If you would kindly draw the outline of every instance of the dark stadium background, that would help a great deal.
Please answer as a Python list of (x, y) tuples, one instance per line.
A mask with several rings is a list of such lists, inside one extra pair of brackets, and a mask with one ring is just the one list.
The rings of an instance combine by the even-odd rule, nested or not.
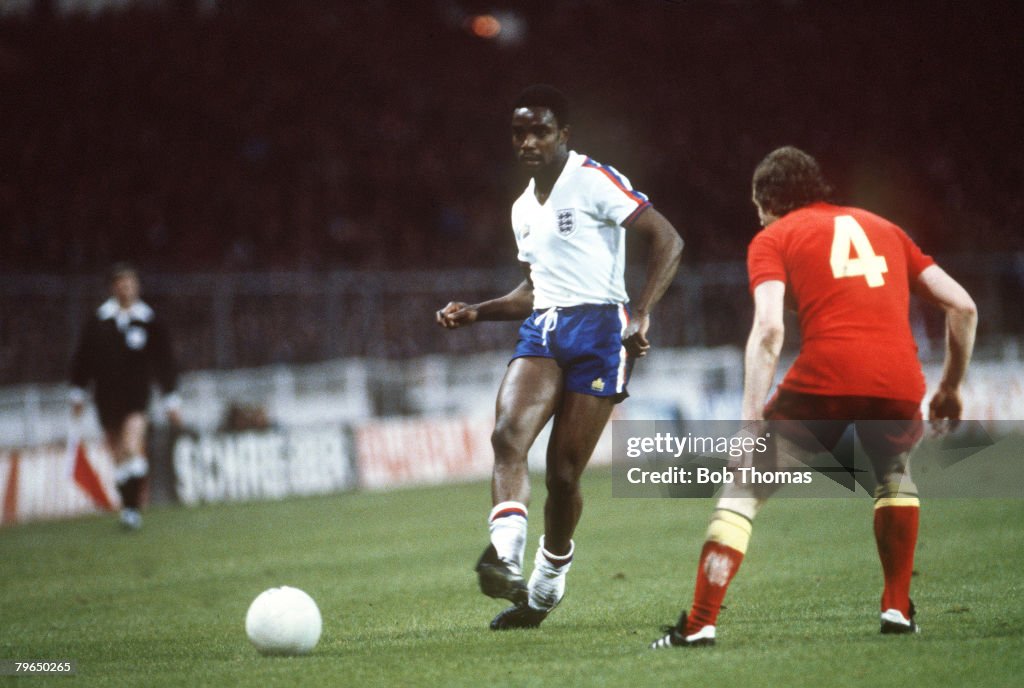
[[(1024, 361), (1024, 13), (1017, 2), (977, 0), (0, 0), (0, 675), (18, 660), (72, 660), (88, 686), (279, 686), (679, 685), (876, 687), (1017, 686), (1024, 671), (1024, 489), (1019, 469)], [(706, 499), (623, 498), (614, 487), (614, 430), (605, 433), (585, 474), (586, 509), (567, 603), (536, 633), (491, 634), (485, 627), (501, 606), (479, 594), (472, 568), (484, 543), (495, 397), (518, 324), (497, 322), (448, 333), (434, 323), (434, 311), (453, 297), (469, 301), (503, 294), (519, 281), (508, 206), (520, 189), (509, 142), (510, 103), (523, 86), (540, 80), (559, 85), (575, 101), (574, 147), (622, 170), (681, 231), (687, 243), (680, 273), (652, 315), (652, 352), (637, 368), (611, 426), (695, 431), (697, 422), (738, 418), (751, 309), (743, 258), (758, 221), (749, 197), (752, 168), (773, 147), (792, 143), (819, 157), (840, 201), (868, 207), (901, 223), (976, 298), (980, 314), (978, 343), (964, 391), (966, 422), (953, 435), (926, 438), (913, 463), (924, 499), (913, 586), (924, 633), (912, 639), (878, 635), (873, 605), (880, 582), (869, 492), (835, 480), (834, 463), (819, 463), (832, 499), (774, 499), (723, 611), (720, 648), (707, 653), (649, 653), (646, 647), (687, 601), (711, 506)], [(80, 327), (106, 296), (103, 273), (121, 258), (139, 264), (144, 297), (171, 326), (181, 367), (183, 432), (174, 431), (154, 402), (149, 496), (143, 532), (124, 535), (96, 496), (114, 497), (113, 463), (91, 403), (81, 424), (69, 423), (68, 366)], [(244, 612), (258, 592), (284, 583), (309, 592), (323, 613), (324, 634), (311, 657), (260, 658), (244, 636)], [(914, 301), (910, 318), (930, 385), (941, 376), (943, 321)], [(547, 436), (543, 432), (529, 456), (534, 488), (531, 546), (539, 532)]]
[[(748, 325), (741, 261), (757, 220), (749, 200), (749, 175), (759, 159), (776, 145), (795, 144), (817, 155), (836, 186), (838, 200), (867, 206), (900, 223), (977, 295), (983, 315), (979, 353), (1021, 333), (1024, 205), (1021, 11), (1012, 2), (589, 1), (276, 2), (253, 0), (80, 3), (28, 0), (4, 4), (0, 28), (0, 385), (63, 380), (76, 326), (104, 294), (98, 276), (113, 260), (130, 259), (142, 269), (149, 299), (179, 325), (179, 354), (186, 370), (305, 362), (352, 355), (401, 356), (505, 346), (504, 335), (446, 340), (431, 328), (430, 313), (450, 297), (494, 294), (516, 280), (507, 206), (518, 190), (507, 133), (509, 102), (525, 84), (543, 80), (563, 87), (575, 103), (574, 147), (623, 170), (680, 229), (687, 243), (680, 279), (666, 301), (686, 324), (662, 315), (661, 345), (739, 344)], [(492, 12), (504, 30), (492, 39), (473, 34), (471, 18)], [(102, 6), (96, 11), (64, 11), (67, 4)]]

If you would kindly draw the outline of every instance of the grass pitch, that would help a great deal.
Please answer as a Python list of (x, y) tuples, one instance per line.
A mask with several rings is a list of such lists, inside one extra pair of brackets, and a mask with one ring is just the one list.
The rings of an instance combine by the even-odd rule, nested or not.
[[(1018, 685), (1024, 669), (1024, 500), (932, 500), (924, 503), (913, 593), (924, 633), (914, 637), (880, 636), (877, 623), (881, 576), (871, 529), (870, 499), (780, 499), (770, 503), (757, 521), (749, 554), (728, 593), (715, 648), (653, 652), (646, 647), (690, 600), (696, 561), (711, 507), (710, 500), (613, 499), (609, 473), (596, 470), (585, 479), (587, 501), (567, 597), (539, 630), (491, 633), (486, 624), (504, 605), (479, 594), (471, 568), (486, 543), (487, 486), (478, 484), (255, 503), (150, 510), (141, 533), (120, 533), (111, 517), (21, 526), (0, 531), (0, 660), (76, 660), (77, 676), (2, 677), (2, 684), (128, 686), (646, 686), (683, 685), (781, 686), (804, 685), (857, 686)], [(303, 588), (317, 600), (324, 618), (323, 637), (311, 656), (265, 659), (254, 652), (243, 631), (247, 605), (262, 589), (283, 584)], [(529, 562), (540, 531), (542, 482), (536, 478)]]

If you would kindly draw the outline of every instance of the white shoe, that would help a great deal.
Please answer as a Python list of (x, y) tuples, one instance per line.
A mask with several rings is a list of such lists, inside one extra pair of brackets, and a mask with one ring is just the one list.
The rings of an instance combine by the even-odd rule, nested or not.
[(889, 609), (881, 613), (880, 618), (880, 632), (883, 634), (907, 634), (920, 633), (920, 628), (916, 623), (914, 619), (916, 611), (912, 601), (910, 604), (910, 618), (905, 617), (899, 609)]
[(123, 508), (120, 513), (120, 522), (123, 528), (127, 530), (139, 530), (142, 526), (142, 518), (141, 514), (137, 509), (129, 508)]
[(716, 633), (716, 627), (712, 625), (706, 625), (695, 633), (688, 635), (684, 634), (687, 623), (687, 616), (684, 612), (676, 626), (669, 626), (662, 628), (664, 635), (650, 644), (650, 649), (662, 649), (674, 647), (690, 647), (711, 646), (715, 645)]

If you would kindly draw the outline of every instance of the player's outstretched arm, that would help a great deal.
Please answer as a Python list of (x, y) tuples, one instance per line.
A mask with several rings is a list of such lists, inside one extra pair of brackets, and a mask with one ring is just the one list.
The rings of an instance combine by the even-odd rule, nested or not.
[(754, 290), (754, 319), (745, 349), (744, 370), (744, 385), (742, 405), (742, 420), (755, 421), (763, 419), (763, 408), (773, 383), (784, 338), (784, 308), (785, 284), (777, 280), (768, 280), (758, 285)]
[(472, 324), (477, 321), (518, 320), (523, 319), (531, 313), (533, 306), (533, 286), (528, 277), (508, 294), (498, 298), (472, 305), (461, 302), (450, 302), (443, 308), (436, 312), (435, 319), (438, 324), (447, 329), (454, 329)]
[(662, 214), (652, 207), (647, 207), (629, 226), (629, 231), (642, 235), (648, 243), (649, 256), (647, 266), (645, 284), (638, 299), (632, 301), (631, 321), (622, 336), (629, 354), (638, 357), (645, 356), (650, 348), (647, 333), (650, 322), (650, 311), (662, 296), (674, 279), (678, 269), (684, 244), (677, 230)]
[(920, 273), (917, 282), (917, 291), (921, 296), (942, 308), (946, 314), (946, 349), (942, 376), (938, 389), (929, 404), (929, 420), (935, 423), (945, 420), (951, 421), (954, 425), (961, 418), (962, 408), (960, 389), (972, 357), (976, 334), (977, 310), (975, 302), (962, 286), (937, 265), (931, 265)]

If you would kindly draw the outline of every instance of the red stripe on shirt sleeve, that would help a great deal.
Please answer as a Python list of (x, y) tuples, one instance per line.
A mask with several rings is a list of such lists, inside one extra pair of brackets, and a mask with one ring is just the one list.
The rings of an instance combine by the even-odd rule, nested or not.
[(643, 201), (632, 213), (620, 223), (623, 227), (627, 227), (644, 211), (653, 205), (648, 201)]

